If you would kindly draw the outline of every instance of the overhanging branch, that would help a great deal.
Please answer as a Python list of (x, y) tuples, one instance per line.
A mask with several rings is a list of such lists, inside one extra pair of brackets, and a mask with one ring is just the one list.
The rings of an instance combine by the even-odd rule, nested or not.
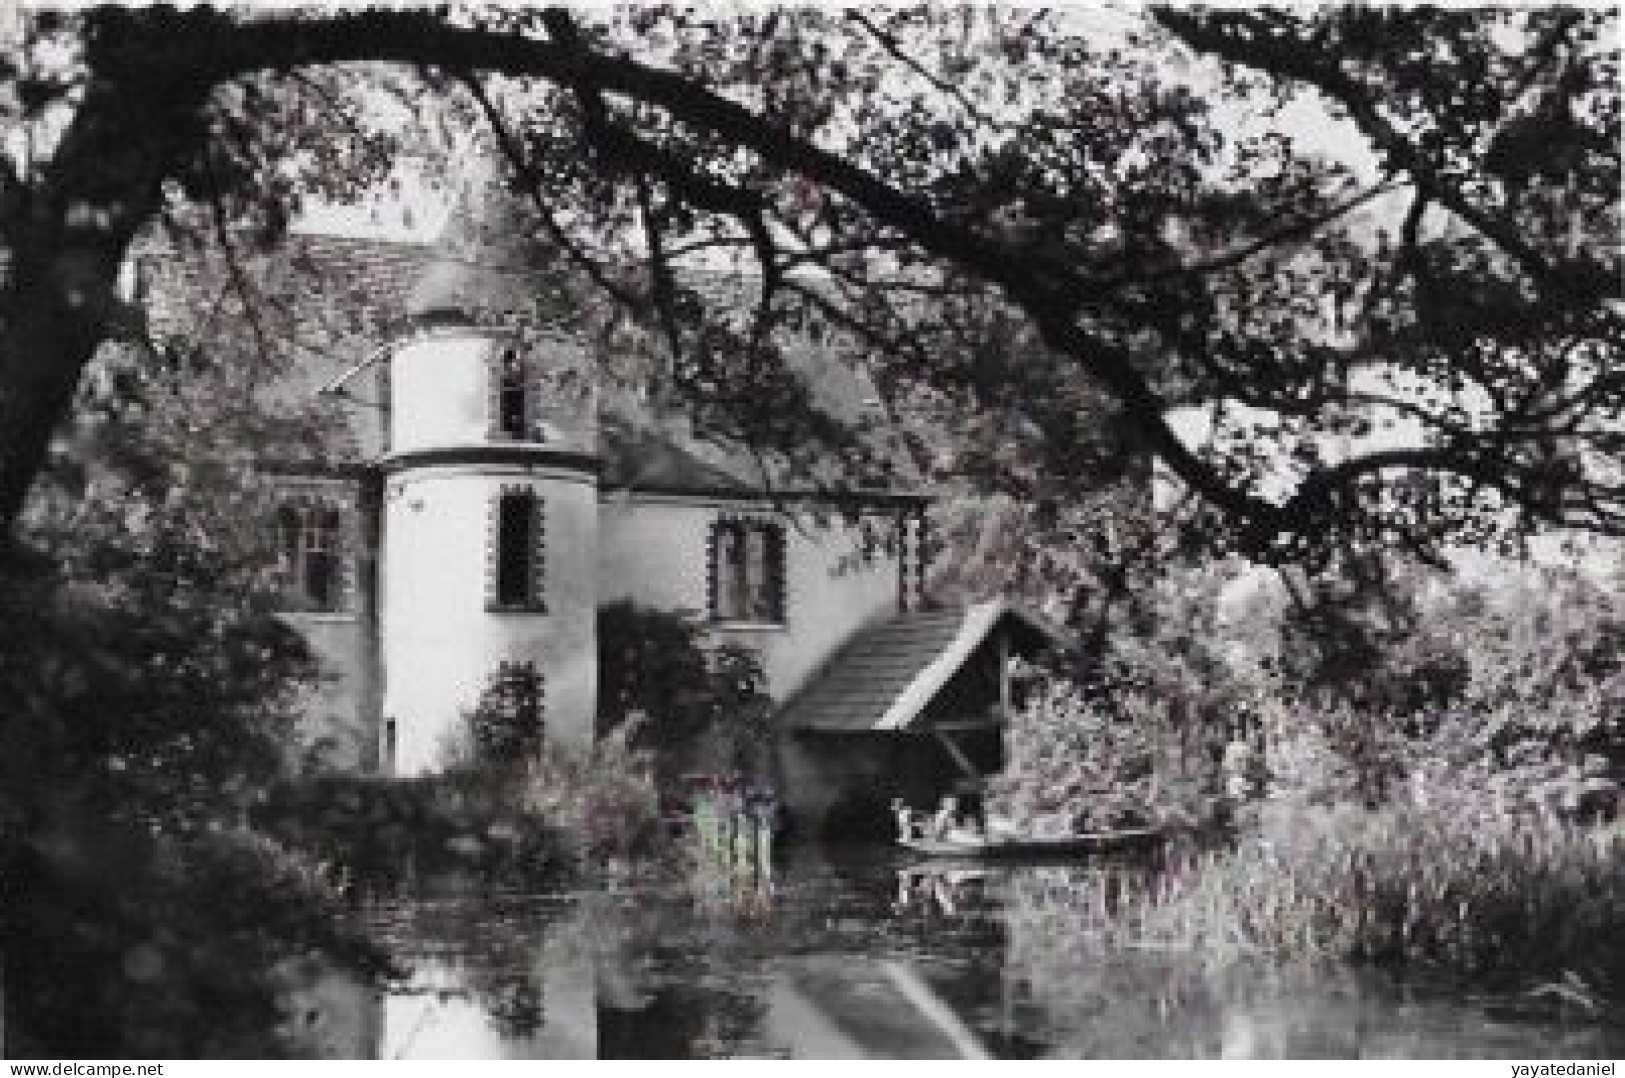
[[(256, 70), (289, 71), (313, 65), (366, 61), (391, 61), (550, 80), (596, 103), (612, 96), (657, 109), (671, 120), (744, 149), (777, 174), (798, 175), (860, 207), (874, 222), (907, 237), (926, 255), (954, 264), (1000, 290), (1032, 319), (1048, 347), (1080, 364), (1117, 399), (1142, 446), (1205, 500), (1265, 537), (1315, 530), (1295, 509), (1313, 509), (1378, 465), (1369, 459), (1358, 469), (1323, 475), (1288, 509), (1268, 503), (1184, 445), (1167, 421), (1168, 404), (1139, 370), (1130, 352), (1079, 325), (1078, 312), (1088, 309), (1097, 286), (1068, 262), (1046, 259), (942, 215), (926, 200), (835, 154), (693, 79), (563, 38), (544, 40), (451, 25), (427, 12), (373, 10), (318, 19), (285, 17), (243, 21), (207, 10), (127, 12), (105, 9), (87, 17), (101, 31), (92, 37), (101, 68), (185, 69), (190, 76), (220, 81)], [(605, 121), (593, 133), (611, 168), (659, 178), (695, 206), (745, 219), (762, 211), (759, 193), (696, 173), (687, 161), (620, 124)], [(1339, 70), (1313, 65), (1295, 70), (1284, 73), (1312, 81), (1343, 102), (1394, 165), (1428, 184), (1441, 180), (1428, 161), (1391, 127), (1363, 90)], [(1440, 184), (1433, 197), (1499, 245), (1540, 281), (1562, 283), (1537, 251), (1465, 199), (1459, 188)], [(1415, 466), (1450, 471), (1465, 467), (1445, 453), (1418, 449)]]

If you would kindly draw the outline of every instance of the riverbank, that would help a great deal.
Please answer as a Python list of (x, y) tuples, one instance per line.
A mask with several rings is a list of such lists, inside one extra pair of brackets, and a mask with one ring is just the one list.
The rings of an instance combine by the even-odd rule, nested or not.
[(439, 774), (404, 778), (337, 775), (303, 779), (271, 790), (251, 812), (254, 828), (326, 864), (348, 883), (371, 890), (387, 889), (431, 875), (469, 875), (520, 888), (556, 887), (577, 879), (603, 858), (657, 854), (660, 826), (653, 786), (612, 750), (586, 759), (552, 751), (523, 768), (453, 769)]

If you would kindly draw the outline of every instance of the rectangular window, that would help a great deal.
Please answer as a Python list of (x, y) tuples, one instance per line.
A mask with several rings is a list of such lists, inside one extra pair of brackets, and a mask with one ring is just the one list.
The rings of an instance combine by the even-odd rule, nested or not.
[(340, 588), (339, 534), (339, 512), (332, 507), (314, 507), (308, 512), (305, 532), (304, 585), (305, 597), (317, 608), (323, 610), (337, 610)]
[(530, 602), (531, 554), (532, 497), (509, 494), (501, 499), (499, 514), (499, 545), (497, 574), (497, 602), (502, 605), (523, 605)]
[(720, 619), (741, 620), (745, 618), (748, 589), (742, 529), (730, 525), (719, 529), (716, 539), (717, 577), (715, 612)]
[(745, 533), (744, 569), (743, 578), (748, 614), (751, 620), (769, 622), (777, 620), (775, 593), (770, 566), (770, 536), (764, 528), (748, 528)]
[(785, 621), (784, 598), (784, 545), (782, 528), (775, 522), (766, 520), (724, 519), (714, 525), (711, 540), (711, 614), (715, 620), (777, 624)]
[(278, 513), (278, 545), (289, 604), (293, 609), (302, 611), (333, 612), (341, 610), (343, 597), (343, 579), (341, 515), (337, 507), (321, 503), (299, 502), (283, 506)]
[(531, 437), (530, 409), (531, 405), (529, 379), (524, 359), (514, 350), (503, 352), (499, 362), (497, 401), (497, 424), (499, 432), (506, 437), (518, 440), (525, 440)]
[(540, 610), (543, 598), (543, 535), (542, 502), (533, 492), (526, 490), (508, 490), (501, 494), (495, 505), (492, 524), (494, 530), (489, 598), (494, 607), (508, 609)]

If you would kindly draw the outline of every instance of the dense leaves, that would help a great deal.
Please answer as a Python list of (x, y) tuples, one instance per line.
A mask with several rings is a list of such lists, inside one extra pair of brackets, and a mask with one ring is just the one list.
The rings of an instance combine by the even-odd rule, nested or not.
[(278, 367), (241, 328), (224, 332), (212, 318), (238, 314), (217, 297), (191, 310), (185, 293), (171, 292), (169, 317), (154, 326), (144, 347), (106, 348), (88, 375), (0, 566), (0, 676), (14, 705), (0, 717), (0, 945), (8, 992), (7, 1050), (20, 1055), (80, 1053), (113, 1055), (274, 1054), (291, 1049), (279, 1024), (294, 978), (288, 960), (318, 946), (336, 962), (370, 961), (370, 951), (347, 926), (341, 897), (324, 866), (242, 827), (249, 806), (299, 756), (298, 700), (317, 672), (303, 639), (274, 613), (284, 605), (269, 490), (253, 464), (267, 453), (313, 453), (329, 433), (320, 410), (267, 399), (260, 390)]
[[(83, 790), (104, 808), (128, 819), (191, 827), (230, 811), (277, 771), (291, 746), (297, 690), (315, 672), (301, 639), (273, 615), (281, 595), (268, 533), (244, 508), (265, 504), (245, 464), (233, 460), (227, 423), (200, 426), (199, 400), (156, 373), (119, 391), (133, 396), (115, 405), (141, 413), (139, 426), (110, 420), (95, 432), (92, 455), (70, 454), (55, 470), (73, 489), (41, 500), (25, 534), (54, 556), (17, 552), (6, 568), (3, 599), (8, 630), (0, 644), (4, 680), (18, 705), (0, 725), (8, 770), (15, 769), (7, 790)], [(80, 413), (96, 416), (101, 401)]]
[(288, 1007), (305, 965), (378, 972), (382, 961), (348, 916), (348, 908), (320, 866), (253, 832), (233, 829), (181, 844), (145, 832), (58, 821), (55, 827), (35, 832), (33, 844), (0, 848), (5, 875), (0, 894), (0, 939), (6, 963), (8, 1057), (26, 1059), (75, 1053), (88, 1057), (277, 1057), (300, 1051)]
[[(758, 13), (659, 8), (572, 15), (564, 10), (263, 16), (157, 9), (20, 21), (12, 117), (44, 149), (8, 178), (12, 279), (5, 310), (53, 296), (32, 320), (6, 316), (7, 336), (34, 335), (6, 358), (3, 397), (19, 414), (3, 463), (11, 517), (74, 374), (115, 322), (64, 299), (104, 294), (128, 239), (173, 198), (201, 200), (227, 221), (285, 219), (304, 194), (352, 192), (398, 148), (388, 131), (431, 149), (429, 130), (481, 124), (545, 237), (627, 312), (663, 386), (719, 436), (751, 443), (806, 472), (808, 442), (842, 442), (791, 356), (801, 334), (834, 341), (872, 376), (895, 439), (934, 407), (1001, 417), (1006, 430), (1037, 432), (1000, 473), (1035, 472), (1064, 487), (1084, 433), (1066, 419), (1089, 394), (1105, 400), (1120, 437), (1102, 452), (1150, 454), (1200, 498), (1209, 539), (1264, 559), (1321, 558), (1333, 547), (1402, 540), (1425, 550), (1508, 526), (1619, 529), (1613, 354), (1619, 335), (1617, 61), (1604, 12), (1325, 9), (1313, 13), (1156, 11), (1149, 20), (1081, 13), (907, 9), (869, 15), (786, 9)], [(423, 98), (406, 75), (369, 61), (409, 64), (438, 98), (423, 129), (378, 102)], [(705, 274), (743, 267), (755, 277), (747, 298), (703, 286)], [(1296, 129), (1340, 131), (1342, 161), (1293, 140)], [(107, 210), (89, 234), (63, 229), (73, 198)], [(71, 252), (81, 279), (29, 272)], [(862, 477), (891, 454), (846, 445)], [(163, 107), (126, 120), (118, 102), (152, 99)], [(1019, 348), (996, 347), (1000, 319), (1019, 327)]]
[(469, 718), (473, 740), (475, 762), (479, 765), (495, 768), (518, 765), (537, 756), (543, 743), (544, 729), (542, 714), (542, 680), (532, 666), (509, 666), (502, 668), (483, 692)]
[(598, 618), (599, 662), (599, 723), (603, 733), (622, 728), (631, 745), (653, 751), (666, 783), (677, 778), (682, 767), (761, 769), (766, 766), (771, 731), (767, 721), (771, 707), (760, 662), (753, 651), (735, 644), (706, 648), (700, 624), (681, 614), (649, 609), (626, 601), (600, 607)]

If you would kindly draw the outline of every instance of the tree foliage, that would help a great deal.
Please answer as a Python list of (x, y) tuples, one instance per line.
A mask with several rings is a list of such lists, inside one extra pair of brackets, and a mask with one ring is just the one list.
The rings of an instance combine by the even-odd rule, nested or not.
[(170, 365), (102, 363), (84, 388), (74, 430), (54, 458), (21, 533), (29, 548), (16, 548), (3, 575), (4, 636), (0, 640), (0, 676), (18, 704), (0, 723), (10, 793), (76, 791), (121, 819), (188, 829), (231, 815), (282, 768), (293, 743), (297, 694), (316, 672), (302, 639), (276, 616), (283, 595), (270, 533), (268, 497), (249, 462), (269, 435), (303, 430), (299, 420), (276, 419), (244, 402), (229, 373), (199, 381), (180, 355)]
[[(876, 379), (894, 440), (967, 412), (995, 417), (1015, 448), (999, 479), (1036, 494), (1063, 489), (1088, 465), (1151, 455), (1206, 508), (1197, 534), (1262, 558), (1314, 557), (1337, 545), (1403, 540), (1423, 551), (1512, 522), (1620, 530), (1614, 351), (1619, 333), (1617, 61), (1605, 12), (1328, 8), (1311, 13), (1154, 11), (1148, 21), (1103, 29), (1065, 12), (910, 9), (871, 15), (787, 9), (743, 13), (681, 8), (260, 15), (155, 9), (25, 17), (7, 71), (14, 93), (7, 118), (42, 150), (9, 170), (1, 203), (10, 262), (2, 295), (0, 510), (13, 519), (83, 363), (119, 326), (109, 287), (132, 235), (161, 212), (192, 204), (275, 228), (310, 191), (350, 190), (378, 169), (400, 142), (369, 128), (358, 100), (435, 90), (445, 115), (482, 122), (541, 232), (628, 313), (667, 386), (715, 432), (791, 458), (831, 430), (787, 355), (786, 332), (839, 339)], [(1375, 160), (1376, 179), (1294, 145), (1284, 121), (1238, 129), (1228, 109), (1317, 109)], [(712, 302), (694, 273), (734, 260), (754, 272), (755, 302)], [(1212, 416), (1212, 438), (1197, 440), (1177, 418), (1191, 408)], [(866, 477), (891, 456), (849, 454)]]
[(686, 766), (762, 768), (769, 742), (768, 716), (772, 705), (759, 659), (750, 648), (729, 644), (706, 648), (701, 626), (684, 614), (650, 609), (624, 600), (599, 608), (597, 626), (599, 649), (598, 720), (601, 733), (621, 730), (632, 746), (653, 751), (668, 783), (677, 777), (676, 769)]
[(279, 356), (262, 352), (233, 307), (217, 302), (176, 307), (141, 347), (103, 348), (82, 382), (0, 566), (0, 679), (13, 703), (0, 717), (0, 957), (8, 993), (7, 1050), (22, 1056), (84, 1051), (109, 1055), (271, 1054), (290, 1049), (281, 1036), (289, 957), (320, 945), (338, 962), (369, 953), (344, 924), (342, 903), (323, 867), (241, 826), (248, 808), (297, 755), (299, 698), (317, 673), (306, 643), (275, 613), (285, 605), (273, 536), (270, 492), (255, 465), (268, 454), (316, 453), (329, 434), (322, 409), (267, 400), (263, 386), (286, 368)]
[(470, 717), (475, 763), (483, 768), (521, 765), (536, 758), (543, 744), (544, 728), (542, 713), (543, 682), (534, 668), (527, 666), (503, 666), (483, 692)]

